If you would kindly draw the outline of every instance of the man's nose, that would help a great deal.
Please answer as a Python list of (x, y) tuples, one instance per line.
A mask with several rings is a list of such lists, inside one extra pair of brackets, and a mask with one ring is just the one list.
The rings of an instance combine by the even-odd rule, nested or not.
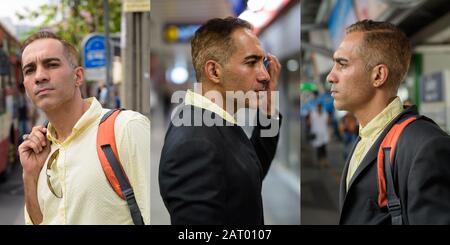
[(49, 75), (47, 70), (43, 67), (42, 66), (38, 66), (36, 69), (35, 74), (35, 83), (39, 83), (46, 82), (49, 80)]
[(333, 84), (334, 83), (338, 82), (337, 81), (336, 77), (334, 73), (334, 67), (329, 73), (326, 78), (326, 81)]
[(263, 63), (261, 63), (258, 74), (258, 81), (262, 83), (268, 83), (270, 80), (270, 76), (267, 69), (265, 67)]

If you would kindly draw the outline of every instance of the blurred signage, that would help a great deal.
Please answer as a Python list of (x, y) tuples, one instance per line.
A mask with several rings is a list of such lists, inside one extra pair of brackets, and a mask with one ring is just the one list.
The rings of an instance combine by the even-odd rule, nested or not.
[(422, 87), (422, 102), (440, 102), (444, 100), (444, 77), (442, 72), (438, 72), (427, 76), (423, 76), (422, 79), (421, 83)]
[(279, 13), (291, 0), (247, 0), (247, 9), (239, 15), (239, 18), (246, 20), (251, 23), (254, 27), (254, 32), (257, 34), (273, 20)]
[(337, 49), (344, 37), (345, 33), (345, 28), (352, 24), (356, 22), (357, 20), (353, 6), (353, 0), (338, 0), (333, 8), (330, 16), (328, 22), (328, 27), (334, 50)]
[(375, 20), (382, 14), (386, 11), (389, 6), (384, 1), (380, 0), (360, 0), (356, 1), (353, 1), (354, 7), (356, 12), (356, 16), (357, 16), (359, 20), (370, 19)]
[(168, 43), (181, 43), (190, 42), (191, 38), (194, 36), (195, 32), (201, 25), (202, 24), (166, 24), (163, 31), (164, 35), (164, 41)]
[(247, 3), (247, 0), (228, 0), (228, 1), (232, 8), (233, 12), (236, 16), (238, 16), (244, 11), (245, 11)]
[(123, 11), (126, 12), (150, 12), (150, 0), (123, 0)]
[(106, 63), (106, 59), (105, 40), (104, 36), (99, 34), (90, 34), (84, 38), (82, 42), (83, 66), (86, 72), (85, 76), (87, 81), (88, 80), (105, 81), (106, 73), (105, 67)]
[(300, 90), (301, 92), (310, 91), (317, 91), (317, 84), (314, 82), (302, 82), (304, 83), (300, 83)]

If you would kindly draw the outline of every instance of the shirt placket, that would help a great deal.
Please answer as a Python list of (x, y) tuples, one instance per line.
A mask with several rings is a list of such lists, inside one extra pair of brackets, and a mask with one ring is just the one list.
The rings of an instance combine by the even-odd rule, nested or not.
[(59, 175), (58, 177), (61, 184), (62, 193), (63, 193), (61, 202), (58, 211), (62, 221), (62, 224), (67, 224), (67, 200), (68, 194), (66, 186), (66, 168), (67, 170), (66, 163), (66, 158), (67, 152), (65, 147), (60, 147), (59, 157), (57, 166)]

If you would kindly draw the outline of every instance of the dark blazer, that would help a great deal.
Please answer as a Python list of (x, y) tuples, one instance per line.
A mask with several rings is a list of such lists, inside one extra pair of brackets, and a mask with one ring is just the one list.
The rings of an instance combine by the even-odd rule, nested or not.
[[(256, 126), (250, 140), (241, 127), (235, 125), (231, 126), (176, 126), (171, 122), (167, 131), (160, 161), (159, 174), (160, 193), (169, 212), (172, 224), (263, 224), (263, 209), (261, 192), (263, 179), (267, 173), (275, 154), (278, 140), (278, 136), (266, 138), (260, 137), (261, 126)], [(186, 105), (176, 115), (183, 119), (190, 113), (192, 124), (194, 120), (194, 113), (202, 113), (206, 110)], [(211, 113), (212, 117), (226, 123), (217, 114)]]
[[(402, 206), (402, 215), (404, 223), (409, 224), (450, 224), (450, 136), (440, 129), (430, 118), (421, 117), (406, 127), (398, 140), (393, 171), (394, 182), (396, 191), (399, 196)], [(403, 120), (409, 115), (418, 115), (417, 108), (413, 106), (403, 111), (383, 132), (363, 159), (350, 182), (348, 192), (346, 192), (346, 179), (350, 156), (345, 165), (340, 186), (340, 224), (390, 224), (391, 220), (386, 208), (379, 209), (377, 202), (378, 195), (377, 178), (377, 166), (376, 162), (378, 149), (382, 140), (394, 123)], [(352, 152), (351, 156), (356, 145), (356, 142)]]

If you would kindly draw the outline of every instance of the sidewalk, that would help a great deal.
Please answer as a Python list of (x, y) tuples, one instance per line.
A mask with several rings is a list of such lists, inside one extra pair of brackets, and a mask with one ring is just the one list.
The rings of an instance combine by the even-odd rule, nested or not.
[(25, 225), (24, 212), (24, 194), (22, 178), (22, 168), (18, 162), (14, 167), (12, 172), (7, 181), (0, 184), (0, 225)]
[(315, 154), (314, 148), (302, 136), (301, 149), (301, 185), (302, 189), (301, 204), (301, 224), (308, 225), (332, 225), (338, 224), (339, 214), (339, 185), (341, 173), (345, 163), (342, 155), (343, 149), (342, 144), (333, 137), (327, 147), (328, 158), (330, 163), (330, 168), (320, 169)]

